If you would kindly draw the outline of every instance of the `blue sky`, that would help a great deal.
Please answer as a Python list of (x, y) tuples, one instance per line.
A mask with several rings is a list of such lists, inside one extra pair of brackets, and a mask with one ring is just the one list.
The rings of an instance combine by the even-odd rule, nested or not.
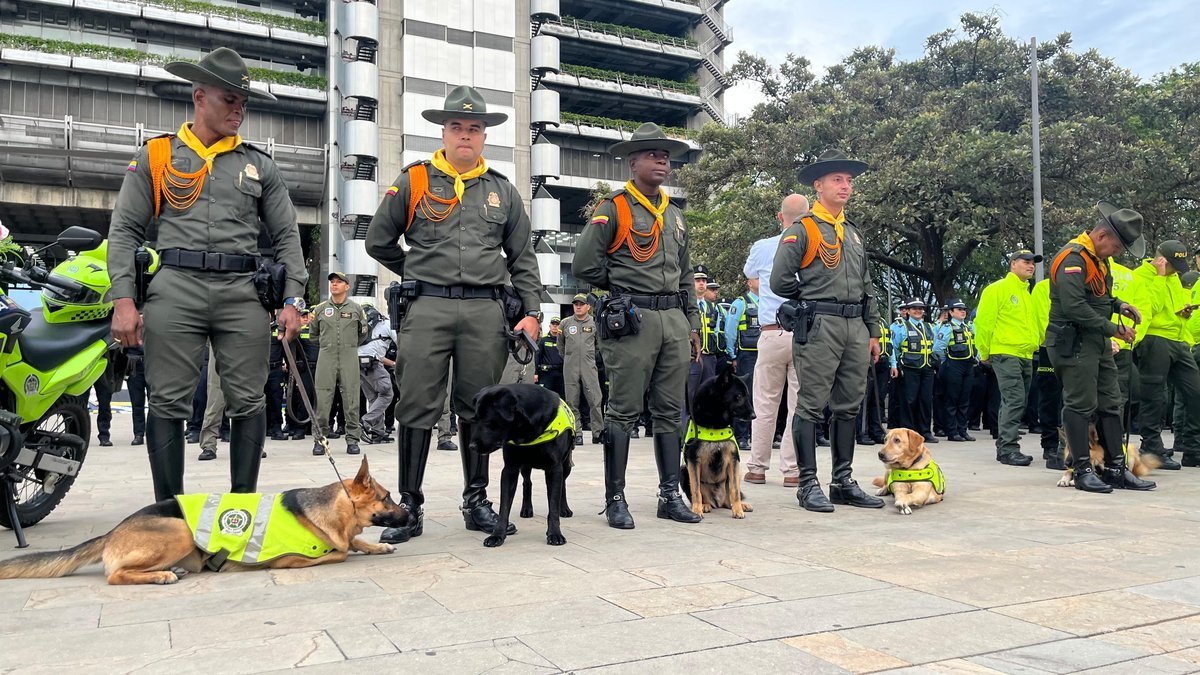
[[(1011, 0), (991, 4), (956, 0), (855, 0), (811, 3), (794, 0), (730, 0), (725, 6), (725, 18), (734, 35), (734, 42), (726, 51), (727, 65), (732, 65), (739, 50), (755, 53), (777, 66), (789, 52), (809, 57), (818, 73), (841, 60), (859, 45), (873, 44), (895, 49), (900, 59), (920, 58), (926, 36), (958, 25), (958, 18), (962, 13), (997, 11), (1005, 33), (1026, 42), (1032, 37), (1046, 42), (1065, 30), (1073, 34), (1075, 50), (1094, 48), (1146, 80), (1184, 62), (1200, 61), (1200, 3), (1196, 0), (1152, 0), (1136, 3), (1107, 0)], [(745, 116), (761, 98), (754, 85), (742, 84), (725, 93), (727, 112)]]

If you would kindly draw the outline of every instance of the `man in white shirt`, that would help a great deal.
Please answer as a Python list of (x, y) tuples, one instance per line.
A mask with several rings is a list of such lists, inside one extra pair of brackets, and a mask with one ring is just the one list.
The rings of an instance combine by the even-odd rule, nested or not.
[(799, 475), (796, 455), (791, 432), (792, 418), (799, 384), (792, 357), (792, 336), (778, 325), (776, 313), (784, 299), (772, 292), (770, 285), (771, 270), (782, 232), (798, 218), (809, 211), (809, 203), (803, 195), (791, 194), (784, 199), (777, 217), (780, 227), (780, 234), (756, 241), (752, 246), (743, 271), (746, 279), (758, 279), (759, 297), (758, 315), (761, 328), (753, 381), (753, 398), (756, 417), (752, 422), (750, 455), (744, 480), (748, 483), (762, 484), (766, 482), (766, 473), (769, 468), (777, 418), (785, 382), (790, 394), (786, 399), (787, 421), (780, 448), (780, 465), (785, 487), (799, 487)]

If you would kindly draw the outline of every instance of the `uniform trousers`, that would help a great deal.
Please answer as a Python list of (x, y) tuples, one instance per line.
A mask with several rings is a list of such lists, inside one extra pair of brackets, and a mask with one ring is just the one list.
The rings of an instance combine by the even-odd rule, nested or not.
[[(777, 421), (781, 416), (781, 409), (787, 412), (781, 417), (786, 424), (780, 444), (780, 469), (785, 477), (799, 476), (796, 453), (790, 428), (795, 404), (794, 393), (800, 389), (793, 358), (792, 334), (778, 329), (763, 331), (759, 336), (753, 391), (755, 418), (751, 423), (750, 456), (746, 466), (748, 471), (765, 474), (769, 469)], [(785, 397), (785, 390), (793, 394)]]

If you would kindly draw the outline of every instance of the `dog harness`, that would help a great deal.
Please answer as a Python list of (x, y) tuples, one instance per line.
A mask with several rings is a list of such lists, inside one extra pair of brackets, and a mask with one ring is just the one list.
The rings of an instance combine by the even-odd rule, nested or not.
[(531, 441), (518, 443), (510, 439), (508, 445), (516, 447), (528, 447), (552, 440), (564, 432), (570, 432), (573, 436), (576, 426), (574, 415), (571, 409), (564, 401), (560, 400), (556, 415), (541, 434)]
[(944, 474), (938, 465), (931, 459), (926, 467), (922, 469), (891, 469), (887, 476), (885, 489), (888, 493), (892, 493), (892, 484), (896, 482), (916, 482), (927, 481), (931, 482), (937, 494), (944, 494), (945, 484)]
[(732, 442), (737, 450), (740, 454), (740, 449), (734, 436), (733, 427), (717, 428), (710, 428), (697, 425), (693, 420), (689, 420), (687, 431), (684, 440), (685, 445), (695, 440), (706, 442)]
[(285, 555), (301, 555), (311, 558), (318, 558), (334, 551), (333, 547), (299, 522), (295, 515), (282, 505), (283, 494), (243, 494), (197, 493), (176, 496), (177, 500), (197, 547), (222, 559), (249, 564), (265, 563)]

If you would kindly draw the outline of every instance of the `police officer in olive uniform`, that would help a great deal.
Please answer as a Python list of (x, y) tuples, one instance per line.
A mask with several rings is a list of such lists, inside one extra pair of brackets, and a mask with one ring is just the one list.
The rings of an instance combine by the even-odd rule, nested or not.
[(573, 275), (581, 281), (612, 292), (601, 311), (601, 322), (609, 311), (628, 319), (631, 312), (638, 320), (621, 335), (601, 334), (600, 350), (611, 382), (604, 442), (606, 503), (605, 512), (609, 526), (627, 530), (635, 527), (623, 496), (631, 431), (640, 416), (646, 396), (653, 423), (655, 457), (659, 475), (658, 517), (694, 524), (702, 519), (686, 507), (678, 490), (682, 445), (680, 421), (688, 374), (689, 342), (693, 360), (700, 360), (699, 323), (689, 259), (689, 241), (681, 210), (661, 187), (671, 169), (671, 161), (686, 157), (688, 144), (667, 138), (656, 124), (642, 124), (628, 140), (609, 147), (609, 154), (627, 159), (633, 178), (621, 188), (604, 196), (580, 237), (572, 266)]
[(897, 347), (893, 350), (891, 376), (895, 379), (899, 395), (904, 398), (900, 409), (900, 425), (922, 434), (926, 443), (936, 443), (940, 441), (931, 432), (931, 422), (934, 376), (934, 329), (923, 319), (927, 305), (919, 299), (911, 298), (904, 305), (910, 317), (891, 335), (891, 342)]
[[(274, 100), (273, 96), (251, 88), (247, 66), (236, 52), (220, 47), (196, 63), (172, 62), (166, 70), (193, 83), (194, 122), (183, 124), (177, 134), (152, 140), (131, 160), (113, 211), (108, 244), (108, 261), (114, 301), (113, 336), (127, 347), (145, 343), (146, 371), (150, 392), (147, 445), (156, 499), (163, 500), (184, 492), (183, 473), (184, 422), (188, 416), (209, 341), (213, 346), (231, 421), (231, 491), (255, 492), (266, 425), (264, 386), (267, 378), (270, 332), (268, 314), (258, 297), (252, 277), (259, 264), (259, 233), (265, 228), (274, 247), (275, 260), (286, 268), (285, 305), (276, 318), (286, 337), (296, 336), (306, 275), (294, 208), (279, 169), (265, 152), (242, 141), (237, 132), (245, 116), (247, 98)], [(162, 266), (145, 292), (144, 322), (136, 307), (135, 250), (148, 240), (161, 254)]]
[[(487, 128), (507, 120), (504, 113), (490, 113), (480, 92), (462, 85), (449, 92), (442, 109), (424, 110), (422, 117), (441, 126), (444, 146), (429, 160), (407, 165), (387, 192), (369, 227), (365, 248), (372, 257), (404, 279), (402, 290), (407, 307), (397, 334), (396, 375), (400, 391), (396, 409), (401, 500), (412, 514), (406, 527), (385, 529), (381, 542), (400, 543), (423, 533), (422, 482), (433, 428), (442, 412), (453, 358), (453, 393), (459, 424), (464, 484), (462, 513), (467, 530), (492, 531), (498, 519), (487, 498), (488, 455), (468, 450), (477, 414), (473, 400), (481, 388), (499, 383), (509, 351), (506, 330), (522, 330), (535, 340), (539, 333), (538, 312), (542, 291), (530, 233), (530, 223), (516, 187), (502, 175), (488, 168), (482, 157)], [(526, 315), (513, 325), (506, 322), (500, 299), (510, 277)], [(397, 241), (403, 234), (408, 250)]]
[[(571, 407), (576, 419), (580, 419), (581, 393), (589, 407), (589, 425), (592, 431), (592, 444), (599, 443), (604, 423), (601, 405), (602, 397), (596, 365), (596, 354), (598, 334), (597, 324), (592, 315), (587, 295), (582, 293), (574, 296), (572, 302), (574, 314), (561, 321), (557, 345), (562, 357), (565, 388), (565, 400)], [(582, 429), (576, 429), (576, 445), (583, 445)]]
[(542, 386), (558, 394), (560, 398), (565, 398), (564, 373), (563, 375), (564, 361), (558, 343), (561, 332), (560, 325), (562, 320), (557, 316), (551, 318), (549, 332), (539, 340), (537, 382)]
[[(783, 233), (774, 263), (770, 285), (780, 296), (798, 300), (793, 349), (795, 367), (801, 382), (793, 425), (793, 435), (800, 465), (800, 486), (796, 495), (801, 506), (810, 511), (832, 512), (835, 504), (882, 509), (883, 500), (863, 492), (852, 477), (856, 415), (863, 402), (869, 367), (879, 356), (879, 318), (872, 289), (865, 244), (856, 226), (846, 218), (844, 208), (852, 192), (852, 179), (867, 169), (864, 162), (851, 160), (838, 151), (829, 151), (799, 173), (800, 182), (814, 187), (818, 196), (810, 215), (803, 216)], [(827, 404), (832, 414), (830, 439), (833, 465), (829, 499), (822, 491), (816, 473), (817, 428)]]
[[(369, 336), (369, 327), (367, 317), (361, 305), (348, 297), (349, 287), (348, 277), (339, 270), (329, 273), (330, 298), (313, 308), (314, 317), (310, 325), (311, 336), (319, 345), (320, 350), (317, 362), (315, 382), (317, 423), (323, 424), (327, 421), (340, 385), (345, 421), (345, 430), (348, 454), (358, 454), (361, 435), (359, 397), (361, 381), (358, 348)], [(324, 454), (323, 445), (314, 442), (313, 455)]]
[[(1110, 341), (1113, 336), (1128, 343), (1133, 341), (1136, 332), (1132, 325), (1114, 323), (1110, 317), (1115, 313), (1128, 317), (1136, 324), (1142, 320), (1138, 310), (1112, 295), (1107, 259), (1126, 250), (1136, 257), (1144, 256), (1143, 219), (1139, 213), (1101, 201), (1097, 205), (1100, 217), (1090, 232), (1084, 232), (1064, 246), (1054, 258), (1050, 271), (1050, 314), (1045, 343), (1050, 359), (1063, 385), (1063, 426), (1072, 458), (1075, 488), (1090, 492), (1110, 492), (1114, 489), (1148, 490), (1156, 487), (1153, 482), (1141, 480), (1128, 470), (1123, 450), (1124, 431), (1121, 417), (1120, 394)], [(1093, 415), (1105, 457), (1103, 481), (1094, 474), (1090, 457), (1089, 428)]]
[(974, 342), (974, 336), (971, 326), (966, 322), (967, 306), (959, 299), (952, 299), (945, 304), (950, 314), (949, 319), (939, 327), (934, 342), (933, 351), (939, 360), (938, 378), (943, 384), (943, 403), (945, 414), (944, 423), (948, 441), (961, 442), (976, 440), (967, 433), (967, 419), (974, 368), (978, 355)]

